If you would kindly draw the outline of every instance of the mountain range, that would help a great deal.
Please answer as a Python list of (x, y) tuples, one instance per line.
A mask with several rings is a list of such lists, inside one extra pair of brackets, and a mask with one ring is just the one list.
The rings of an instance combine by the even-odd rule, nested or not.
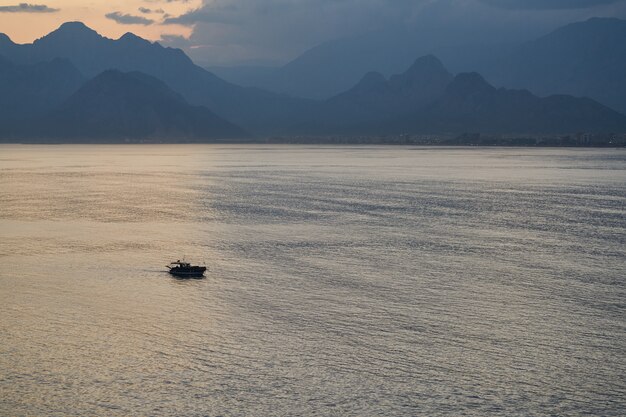
[(162, 81), (140, 72), (124, 73), (117, 70), (106, 70), (88, 81), (68, 60), (60, 58), (32, 64), (17, 65), (0, 56), (0, 139), (8, 140), (67, 141), (110, 141), (156, 139), (172, 141), (191, 141), (234, 138), (241, 139), (250, 135), (244, 130), (220, 118), (204, 107), (191, 105), (179, 94), (173, 91)]
[(538, 39), (518, 45), (510, 45), (506, 47), (490, 48), (478, 46), (440, 50), (437, 54), (447, 66), (456, 72), (475, 71), (479, 72), (494, 85), (512, 88), (525, 88), (538, 95), (565, 94), (589, 97), (626, 114), (626, 21), (614, 18), (594, 18), (587, 21), (570, 24)]
[(406, 68), (419, 56), (427, 53), (432, 49), (428, 45), (429, 37), (400, 28), (373, 32), (325, 42), (306, 51), (287, 64), (278, 68), (256, 67), (210, 67), (209, 70), (230, 81), (238, 84), (257, 87), (289, 95), (317, 99), (326, 99), (350, 88), (363, 74), (373, 71), (389, 75)]
[(298, 128), (302, 133), (315, 132), (319, 134), (374, 134), (383, 135), (479, 132), (505, 134), (549, 134), (584, 131), (591, 132), (622, 132), (626, 127), (626, 116), (588, 98), (578, 98), (566, 95), (555, 95), (541, 98), (526, 90), (514, 90), (494, 87), (477, 73), (463, 73), (453, 76), (436, 57), (429, 55), (418, 59), (406, 72), (386, 78), (381, 73), (369, 73), (353, 88), (321, 103), (315, 116)]
[(63, 58), (72, 62), (81, 73), (89, 79), (108, 69), (117, 69), (124, 72), (138, 71), (160, 79), (194, 105), (203, 105), (221, 117), (225, 118), (251, 131), (265, 132), (275, 126), (283, 124), (300, 114), (313, 104), (309, 100), (294, 98), (254, 88), (241, 87), (225, 81), (196, 65), (180, 49), (166, 48), (157, 43), (153, 43), (129, 33), (116, 40), (106, 38), (79, 22), (69, 22), (62, 25), (56, 30), (30, 44), (15, 44), (5, 35), (0, 35), (0, 54), (17, 64), (25, 65), (48, 61), (57, 58)]
[(51, 61), (41, 62), (31, 65), (17, 65), (0, 55), (0, 133), (6, 134), (15, 129), (19, 124), (43, 115), (59, 105), (81, 86), (87, 79), (66, 59), (56, 58)]
[(494, 87), (476, 72), (453, 74), (433, 55), (421, 56), (404, 72), (388, 77), (378, 72), (370, 72), (348, 89), (325, 100), (304, 99), (233, 84), (194, 64), (181, 50), (163, 47), (129, 33), (116, 40), (103, 37), (81, 23), (70, 22), (31, 44), (17, 45), (5, 35), (0, 35), (0, 136), (6, 140), (35, 138), (39, 140), (95, 141), (148, 140), (198, 141), (225, 139), (241, 139), (249, 136), (290, 135), (376, 134), (433, 133), (460, 134), (466, 132), (512, 133), (626, 132), (626, 117), (594, 100), (566, 95), (539, 97), (528, 91)]
[(50, 137), (73, 141), (83, 138), (104, 141), (115, 141), (127, 138), (144, 139), (161, 139), (171, 141), (200, 141), (210, 139), (241, 139), (249, 136), (245, 131), (217, 116), (203, 106), (192, 106), (179, 94), (173, 91), (163, 82), (151, 76), (138, 72), (125, 73), (117, 70), (107, 70), (88, 81), (58, 107), (38, 123), (35, 132), (38, 137)]
[(356, 85), (344, 92), (319, 103), (316, 110), (306, 123), (309, 130), (330, 133), (337, 131), (341, 132), (356, 131), (362, 133), (375, 124), (394, 119), (422, 108), (438, 99), (444, 92), (447, 86), (454, 78), (452, 74), (447, 71), (436, 57), (431, 55), (418, 58), (404, 73), (393, 75), (388, 81), (381, 73), (371, 72), (365, 75)]
[(214, 68), (215, 72), (229, 81), (297, 96), (325, 99), (348, 89), (365, 73), (375, 71), (387, 75), (399, 72), (408, 66), (415, 57), (429, 53), (436, 54), (452, 72), (479, 72), (492, 84), (502, 87), (527, 89), (537, 95), (564, 94), (589, 97), (626, 114), (626, 21), (615, 18), (593, 18), (587, 21), (570, 24), (532, 40), (520, 43), (492, 44), (471, 44), (453, 47), (445, 46), (445, 42), (421, 34), (401, 30), (371, 33), (327, 42), (312, 48), (284, 66), (276, 68)]

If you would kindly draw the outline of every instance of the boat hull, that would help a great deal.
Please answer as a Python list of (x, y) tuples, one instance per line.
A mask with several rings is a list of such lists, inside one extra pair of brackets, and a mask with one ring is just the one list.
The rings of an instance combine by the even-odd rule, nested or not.
[(203, 277), (207, 267), (195, 267), (193, 268), (173, 268), (169, 270), (169, 274), (179, 277), (184, 278)]

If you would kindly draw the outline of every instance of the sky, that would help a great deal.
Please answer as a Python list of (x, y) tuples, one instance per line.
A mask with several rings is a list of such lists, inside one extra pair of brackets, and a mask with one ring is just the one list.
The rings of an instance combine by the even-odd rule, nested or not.
[(26, 3), (10, 0), (0, 0), (0, 32), (5, 33), (18, 43), (28, 43), (50, 32), (66, 21), (80, 20), (106, 37), (117, 38), (128, 31), (168, 46), (181, 47), (195, 60), (207, 65), (280, 65), (294, 58), (307, 49), (326, 41), (373, 31), (403, 28), (429, 33), (446, 33), (450, 43), (515, 41), (533, 38), (564, 24), (596, 16), (626, 18), (626, 0), (84, 0), (34, 0)]
[(202, 0), (0, 0), (0, 32), (8, 35), (16, 43), (29, 43), (56, 29), (63, 23), (69, 21), (81, 21), (104, 36), (116, 39), (128, 31), (153, 41), (159, 40), (163, 34), (171, 34), (188, 37), (192, 33), (193, 27), (173, 24), (161, 25), (162, 21), (169, 16), (178, 16), (202, 5)]

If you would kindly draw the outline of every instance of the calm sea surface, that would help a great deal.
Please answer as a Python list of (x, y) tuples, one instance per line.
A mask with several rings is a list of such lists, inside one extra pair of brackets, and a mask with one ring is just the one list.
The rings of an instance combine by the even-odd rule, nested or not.
[[(626, 416), (626, 150), (462, 149), (383, 147), (235, 146), (33, 146), (1, 145), (0, 150), (0, 416), (175, 415), (202, 416), (340, 416), (579, 415)], [(177, 280), (164, 272), (166, 263), (182, 257), (209, 267), (204, 280)]]

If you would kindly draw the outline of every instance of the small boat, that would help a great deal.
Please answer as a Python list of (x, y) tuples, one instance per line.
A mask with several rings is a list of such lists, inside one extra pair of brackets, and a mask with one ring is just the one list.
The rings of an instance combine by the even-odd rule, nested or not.
[(169, 273), (175, 276), (180, 277), (202, 277), (207, 268), (203, 266), (194, 266), (187, 262), (178, 260), (176, 262), (172, 262), (166, 266), (169, 270)]

